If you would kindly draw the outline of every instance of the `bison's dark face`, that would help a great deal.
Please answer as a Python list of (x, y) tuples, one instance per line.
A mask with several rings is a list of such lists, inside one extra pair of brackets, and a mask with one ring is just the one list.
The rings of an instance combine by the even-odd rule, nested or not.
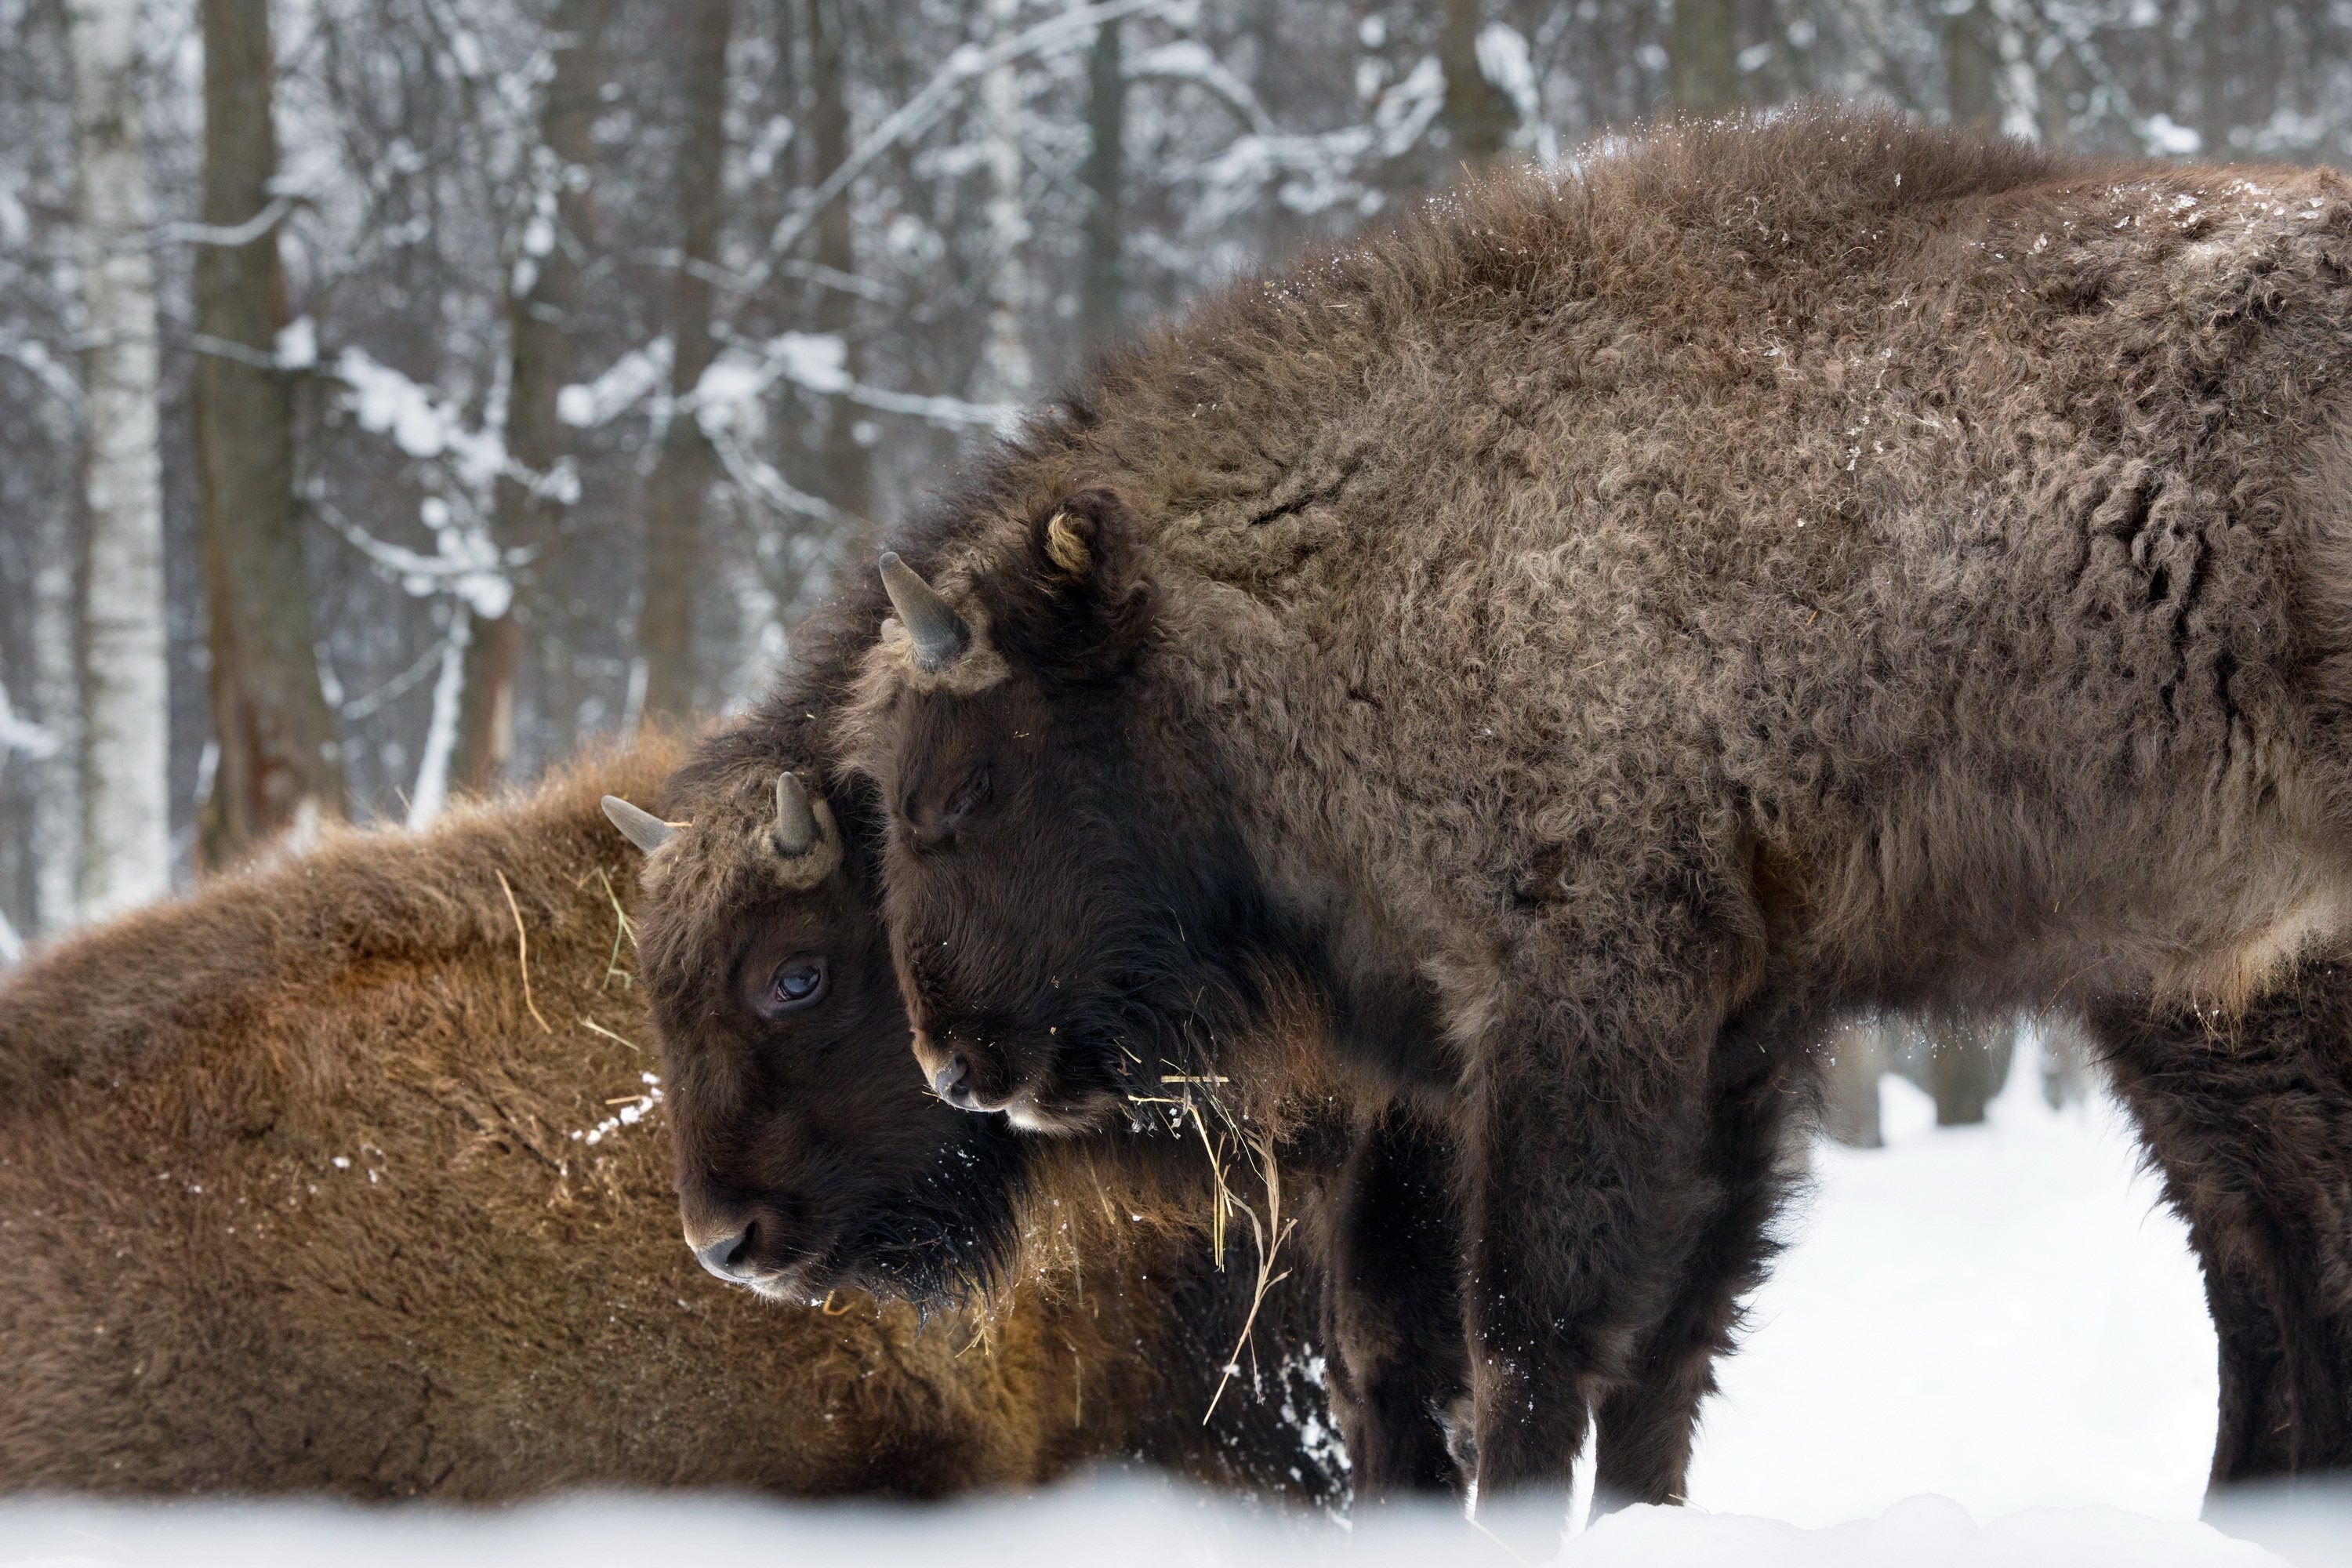
[(884, 901), (923, 1073), (942, 1100), (972, 1110), (1003, 1111), (1023, 1131), (1071, 1131), (1099, 1125), (1129, 1105), (1182, 1095), (1171, 1084), (1208, 1071), (1225, 1031), (1251, 1026), (1258, 1011), (1250, 977), (1262, 907), (1236, 838), (1196, 753), (1136, 702), (1136, 676), (1155, 628), (1152, 595), (1111, 558), (1122, 516), (1108, 495), (1089, 491), (1038, 516), (1009, 559), (976, 574), (958, 611), (892, 562), (887, 569), (907, 635), (878, 657), (904, 657), (905, 675), (875, 692), (861, 763), (877, 784), (886, 815)]
[(641, 977), (659, 1034), (686, 1240), (710, 1273), (774, 1299), (815, 1299), (842, 1285), (920, 1300), (961, 1294), (988, 1278), (1010, 1250), (1019, 1152), (1004, 1130), (940, 1105), (906, 1068), (908, 1028), (855, 812), (839, 819), (794, 781), (780, 795), (774, 766), (740, 767), (692, 781), (674, 800), (695, 817), (651, 850), (639, 945)]

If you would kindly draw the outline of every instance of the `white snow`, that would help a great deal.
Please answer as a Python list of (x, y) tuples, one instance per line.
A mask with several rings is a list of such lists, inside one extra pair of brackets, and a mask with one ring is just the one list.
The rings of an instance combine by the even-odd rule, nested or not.
[(1747, 1347), (1722, 1366), (1723, 1394), (1707, 1408), (1691, 1480), (1695, 1501), (1815, 1525), (1869, 1515), (1912, 1493), (1939, 1492), (1987, 1521), (2028, 1507), (2106, 1504), (2168, 1520), (2196, 1517), (2210, 1453), (2217, 1387), (2214, 1341), (2187, 1233), (2141, 1172), (2128, 1124), (2103, 1100), (2053, 1112), (2042, 1102), (2034, 1054), (2025, 1049), (1983, 1128), (1936, 1130), (1927, 1097), (1892, 1075), (1881, 1084), (1885, 1150), (1819, 1149), (1815, 1199), (1795, 1216), (1792, 1246), (1753, 1305)]
[[(1707, 1411), (1685, 1510), (1634, 1509), (1602, 1521), (1569, 1542), (1561, 1560), (1576, 1568), (2229, 1568), (2352, 1563), (2352, 1492), (2226, 1516), (2231, 1534), (2196, 1521), (2214, 1419), (2213, 1344), (2192, 1259), (2115, 1111), (2100, 1104), (2050, 1110), (2029, 1049), (1982, 1129), (1936, 1131), (1926, 1097), (1893, 1078), (1884, 1089), (1885, 1150), (1818, 1150), (1813, 1194), (1791, 1225), (1792, 1246), (1753, 1308), (1753, 1329)], [(1038, 1499), (991, 1499), (942, 1510), (780, 1506), (737, 1500), (588, 1498), (493, 1513), (216, 1504), (163, 1510), (66, 1503), (0, 1504), (0, 1563), (490, 1563), (564, 1565), (728, 1560), (935, 1568), (940, 1562), (1089, 1568), (1115, 1549), (1121, 1568), (1513, 1563), (1507, 1552), (1440, 1509), (1402, 1510), (1343, 1531), (1127, 1477), (1072, 1482)]]

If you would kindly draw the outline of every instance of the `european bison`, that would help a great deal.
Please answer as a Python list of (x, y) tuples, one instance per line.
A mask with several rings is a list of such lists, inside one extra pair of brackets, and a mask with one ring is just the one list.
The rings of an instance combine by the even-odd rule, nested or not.
[[(1095, 1127), (1163, 1073), (1228, 1080), (1237, 1117), (1284, 1093), (1295, 1066), (1254, 1050), (1272, 974), (1321, 992), (1357, 1105), (1410, 1104), (1452, 1125), (1480, 1504), (1556, 1499), (1598, 1405), (1603, 1485), (1638, 1500), (1680, 1496), (1693, 1413), (1768, 1249), (1790, 1116), (1814, 1098), (1809, 1046), (1827, 1018), (1862, 1009), (2241, 1006), (2352, 910), (2351, 199), (2334, 174), (2085, 163), (1862, 116), (1817, 111), (1667, 132), (1555, 175), (1500, 178), (1461, 193), (1385, 240), (1331, 250), (1229, 293), (1120, 358), (990, 465), (960, 539), (922, 582), (884, 558), (899, 616), (869, 656), (838, 733), (887, 810), (879, 883), (925, 1070), (961, 1100), (1048, 1131)], [(2339, 1280), (2352, 1248), (2336, 1215), (2287, 1214), (2288, 1240)], [(2298, 1434), (2295, 1452), (2341, 1462), (2341, 1447)]]
[[(997, 1315), (933, 1318), (855, 1294), (780, 1307), (711, 1287), (677, 1244), (663, 1099), (645, 1006), (631, 981), (635, 868), (597, 807), (605, 791), (650, 796), (677, 753), (652, 743), (506, 804), (462, 809), (425, 835), (338, 833), (319, 849), (67, 941), (0, 984), (0, 1489), (297, 1492), (485, 1500), (576, 1486), (735, 1486), (797, 1495), (919, 1495), (1041, 1482), (1078, 1463), (1134, 1454), (1207, 1478), (1315, 1499), (1331, 1494), (1310, 1378), (1266, 1404), (1228, 1399), (1214, 1427), (1200, 1424), (1248, 1303), (1248, 1281), (1215, 1274), (1187, 1236), (1110, 1235), (1076, 1267), (1052, 1260), (1010, 1282)], [(879, 1024), (868, 1010), (803, 1042), (843, 1067), (904, 1080), (905, 1025), (893, 994)], [(845, 1150), (834, 1178), (857, 1182), (870, 1156)], [(909, 1119), (910, 1132), (965, 1133), (966, 1124)]]

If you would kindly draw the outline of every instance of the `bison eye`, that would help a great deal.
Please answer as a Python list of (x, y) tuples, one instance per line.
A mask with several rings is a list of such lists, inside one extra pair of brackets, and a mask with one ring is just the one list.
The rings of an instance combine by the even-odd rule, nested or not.
[(764, 996), (764, 1011), (772, 1014), (800, 1009), (816, 1003), (827, 990), (828, 964), (823, 956), (804, 954), (785, 959), (772, 974)]
[(950, 822), (959, 821), (987, 802), (992, 794), (992, 783), (989, 769), (983, 764), (964, 780), (946, 803), (943, 817)]

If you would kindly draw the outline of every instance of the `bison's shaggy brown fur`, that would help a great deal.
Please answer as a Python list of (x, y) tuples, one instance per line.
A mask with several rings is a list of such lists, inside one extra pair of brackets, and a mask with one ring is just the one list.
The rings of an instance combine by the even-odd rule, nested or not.
[[(1039, 1129), (1091, 1126), (1164, 1061), (1230, 1076), (1244, 1104), (1287, 1093), (1287, 1064), (1251, 1059), (1268, 973), (1321, 988), (1362, 1104), (1402, 1099), (1453, 1121), (1481, 1498), (1561, 1486), (1597, 1404), (1603, 1483), (1639, 1499), (1679, 1496), (1692, 1415), (1768, 1245), (1790, 1115), (1813, 1098), (1810, 1042), (1843, 1011), (2245, 1003), (2352, 903), (2352, 191), (2333, 173), (2079, 163), (1871, 117), (1820, 112), (1671, 131), (1559, 177), (1509, 177), (1469, 190), (1386, 240), (1337, 250), (1228, 295), (1106, 368), (1073, 405), (989, 466), (932, 577), (967, 624), (970, 651), (887, 626), (838, 732), (889, 810), (882, 886), (926, 1066)], [(2294, 1243), (2341, 1261), (2352, 1240), (2305, 1215)]]
[[(0, 984), (0, 1488), (175, 1493), (215, 1489), (484, 1500), (575, 1486), (739, 1486), (801, 1495), (939, 1493), (1040, 1482), (1079, 1462), (1134, 1453), (1204, 1476), (1317, 1497), (1334, 1484), (1292, 1424), (1238, 1404), (1213, 1429), (1199, 1421), (1247, 1301), (1246, 1282), (1210, 1275), (1191, 1238), (1155, 1234), (1089, 1252), (1082, 1277), (1049, 1268), (1012, 1280), (992, 1320), (915, 1313), (844, 1291), (827, 1305), (766, 1303), (714, 1287), (678, 1244), (655, 1058), (623, 922), (636, 901), (634, 858), (596, 806), (606, 790), (649, 797), (676, 754), (653, 743), (504, 804), (459, 809), (425, 834), (338, 833), (320, 847), (64, 942)], [(874, 1050), (904, 1073), (904, 1025), (894, 1002)]]

